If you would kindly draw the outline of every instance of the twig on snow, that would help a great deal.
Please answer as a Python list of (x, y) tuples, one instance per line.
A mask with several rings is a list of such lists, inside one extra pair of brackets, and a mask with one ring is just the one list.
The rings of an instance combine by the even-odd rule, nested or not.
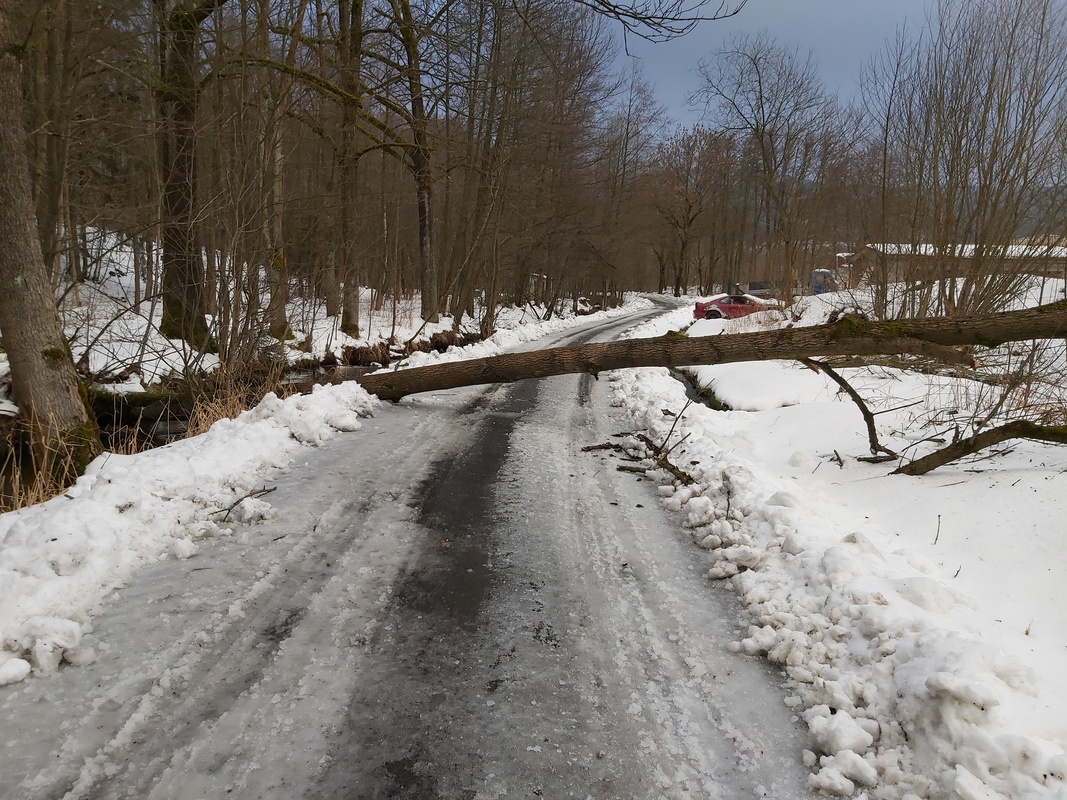
[(213, 514), (223, 514), (221, 522), (226, 522), (233, 510), (245, 500), (251, 498), (257, 498), (275, 491), (277, 486), (268, 488), (266, 487), (250, 492), (239, 498), (227, 508), (211, 512)]

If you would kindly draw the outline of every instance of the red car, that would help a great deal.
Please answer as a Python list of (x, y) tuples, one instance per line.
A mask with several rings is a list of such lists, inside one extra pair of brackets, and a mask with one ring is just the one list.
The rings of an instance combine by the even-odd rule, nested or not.
[(775, 307), (775, 303), (762, 300), (753, 296), (741, 294), (742, 295), (721, 295), (705, 301), (700, 301), (696, 303), (694, 311), (694, 319), (714, 319), (725, 318), (729, 319), (741, 317), (760, 311)]

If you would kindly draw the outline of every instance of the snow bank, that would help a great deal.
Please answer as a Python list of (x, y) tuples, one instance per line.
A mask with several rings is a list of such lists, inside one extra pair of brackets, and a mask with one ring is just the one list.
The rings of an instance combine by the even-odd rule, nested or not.
[[(547, 321), (540, 321), (535, 317), (530, 321), (517, 324), (512, 318), (510, 328), (499, 328), (494, 334), (483, 341), (462, 347), (454, 346), (443, 352), (431, 351), (427, 352), (417, 351), (381, 372), (456, 361), (495, 356), (510, 351), (521, 349), (522, 345), (535, 341), (551, 334), (567, 330), (594, 320), (615, 318), (653, 307), (648, 299), (633, 295), (628, 297), (624, 306), (599, 312), (594, 315), (558, 317)], [(522, 309), (513, 309), (512, 312), (518, 312)]]
[(184, 559), (197, 552), (198, 540), (231, 532), (220, 521), (227, 510), (231, 519), (245, 522), (269, 513), (269, 505), (249, 496), (260, 482), (287, 465), (301, 447), (320, 444), (339, 432), (356, 430), (379, 402), (353, 382), (282, 400), (271, 393), (255, 408), (232, 420), (220, 420), (204, 435), (132, 456), (108, 454), (95, 460), (73, 488), (48, 502), (0, 516), (0, 685), (20, 681), (30, 673), (49, 674), (64, 660), (75, 665), (93, 660), (93, 652), (80, 646), (82, 634), (91, 631), (90, 619), (108, 593), (124, 584), (139, 567), (169, 555)]

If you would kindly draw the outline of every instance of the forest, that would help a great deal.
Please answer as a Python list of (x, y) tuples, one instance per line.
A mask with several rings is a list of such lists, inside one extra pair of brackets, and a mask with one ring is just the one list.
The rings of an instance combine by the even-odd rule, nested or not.
[[(860, 76), (860, 99), (847, 105), (827, 91), (812, 58), (761, 33), (754, 8), (674, 5), (626, 6), (576, 0), (46, 0), (0, 11), (0, 230), (0, 320), (13, 388), (38, 470), (76, 473), (100, 448), (62, 321), (83, 287), (106, 279), (114, 246), (132, 253), (133, 311), (157, 322), (159, 332), (234, 367), (270, 359), (270, 343), (290, 339), (293, 303), (318, 302), (346, 334), (361, 336), (359, 292), (367, 290), (377, 306), (416, 297), (423, 319), (490, 335), (500, 305), (535, 303), (547, 317), (566, 304), (614, 305), (625, 290), (712, 294), (751, 279), (766, 281), (787, 302), (814, 269), (842, 267), (841, 283), (873, 290), (877, 318), (965, 317), (1002, 311), (1030, 275), (1067, 276), (1063, 245), (1067, 156), (1067, 42), (1063, 8), (1051, 0), (949, 0), (937, 5), (919, 36), (897, 35)], [(753, 13), (751, 30), (694, 65), (701, 82), (691, 101), (702, 122), (680, 126), (658, 106), (638, 67), (620, 71), (621, 34), (666, 38), (734, 12)]]

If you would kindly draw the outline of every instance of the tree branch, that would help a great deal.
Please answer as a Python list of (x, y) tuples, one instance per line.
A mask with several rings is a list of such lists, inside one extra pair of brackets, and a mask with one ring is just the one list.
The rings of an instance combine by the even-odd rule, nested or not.
[(964, 438), (942, 449), (914, 461), (897, 469), (892, 474), (923, 475), (939, 467), (1007, 440), (1019, 438), (1043, 441), (1067, 445), (1067, 426), (1044, 426), (1025, 420), (1017, 420), (982, 432), (973, 436)]
[(845, 379), (826, 363), (807, 358), (801, 360), (803, 364), (817, 372), (823, 372), (841, 388), (853, 401), (860, 411), (868, 431), (870, 452), (876, 456), (881, 453), (892, 458), (898, 458), (897, 454), (881, 444), (878, 437), (873, 415), (863, 399), (855, 389)]
[(629, 33), (654, 42), (666, 41), (685, 35), (699, 22), (729, 18), (740, 12), (748, 0), (738, 0), (732, 7), (723, 0), (714, 11), (709, 12), (704, 9), (713, 4), (712, 0), (637, 0), (633, 2), (620, 3), (609, 0), (575, 0), (585, 6), (600, 14), (619, 21)]

